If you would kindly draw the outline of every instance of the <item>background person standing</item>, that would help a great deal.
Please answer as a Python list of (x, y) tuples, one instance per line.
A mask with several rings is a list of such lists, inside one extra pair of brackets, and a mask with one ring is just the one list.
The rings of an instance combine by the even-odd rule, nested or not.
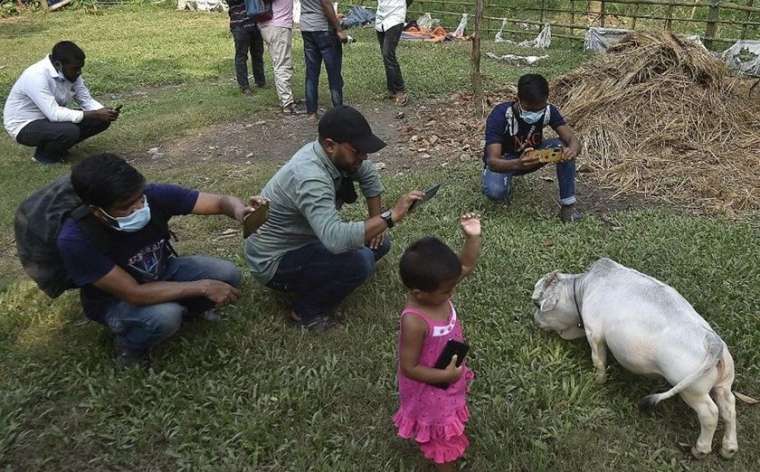
[(255, 19), (247, 15), (245, 4), (243, 0), (228, 0), (230, 23), (230, 30), (233, 37), (235, 49), (235, 68), (236, 78), (242, 94), (249, 95), (253, 93), (249, 85), (247, 63), (247, 57), (250, 52), (253, 75), (257, 87), (264, 87), (266, 82), (265, 78), (263, 58), (264, 44), (261, 33)]
[(347, 35), (342, 29), (338, 20), (337, 15), (330, 0), (301, 0), (302, 7), (300, 21), (300, 27), (304, 43), (304, 53), (306, 70), (305, 85), (305, 97), (307, 114), (316, 120), (318, 107), (318, 87), (322, 61), (324, 60), (333, 107), (337, 107), (343, 105), (343, 97), (342, 90), (344, 83), (341, 73), (342, 69), (342, 43), (347, 40)]
[(396, 104), (403, 106), (409, 101), (401, 71), (396, 55), (396, 51), (404, 26), (407, 8), (407, 0), (378, 0), (375, 27), (383, 58), (383, 62), (385, 70), (388, 94), (388, 98), (395, 100)]
[(272, 0), (272, 19), (258, 23), (262, 37), (269, 50), (273, 65), (275, 85), (283, 112), (287, 114), (292, 114), (296, 113), (293, 94), (291, 84), (291, 80), (294, 72), (292, 60), (292, 36), (293, 14), (293, 0)]

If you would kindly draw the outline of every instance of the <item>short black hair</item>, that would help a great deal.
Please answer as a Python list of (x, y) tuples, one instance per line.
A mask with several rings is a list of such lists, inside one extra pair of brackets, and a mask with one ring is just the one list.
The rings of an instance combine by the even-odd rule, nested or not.
[(109, 153), (105, 153), (90, 156), (72, 167), (71, 180), (74, 190), (84, 203), (106, 209), (134, 195), (144, 187), (145, 180), (142, 174), (119, 156)]
[(541, 74), (526, 74), (519, 77), (517, 89), (518, 98), (530, 103), (538, 103), (546, 101), (549, 96), (549, 86), (547, 81)]
[(445, 282), (460, 278), (462, 269), (460, 259), (446, 244), (434, 237), (425, 237), (415, 242), (406, 249), (400, 260), (400, 276), (403, 283), (408, 289), (416, 289), (426, 292), (432, 292), (436, 290)]
[(81, 48), (71, 41), (62, 41), (55, 44), (53, 47), (51, 55), (53, 62), (58, 62), (65, 64), (84, 63), (85, 59), (85, 53)]

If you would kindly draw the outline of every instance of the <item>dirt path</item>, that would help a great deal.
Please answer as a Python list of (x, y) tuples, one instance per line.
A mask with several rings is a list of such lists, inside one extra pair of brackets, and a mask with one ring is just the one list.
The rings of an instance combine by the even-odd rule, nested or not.
[[(468, 99), (456, 94), (441, 100), (416, 103), (404, 108), (395, 107), (388, 102), (357, 106), (367, 118), (376, 134), (386, 141), (387, 147), (371, 157), (383, 175), (399, 175), (439, 167), (470, 165), (473, 172), (480, 172), (484, 120), (462, 112), (462, 104)], [(286, 116), (276, 112), (266, 112), (232, 123), (219, 124), (196, 131), (192, 136), (169, 141), (159, 147), (131, 153), (129, 157), (139, 166), (161, 169), (194, 162), (210, 160), (245, 165), (261, 162), (285, 162), (302, 146), (317, 137), (317, 124), (304, 115)], [(584, 212), (601, 215), (614, 211), (645, 206), (646, 202), (639, 198), (614, 198), (611, 191), (598, 188), (580, 163), (577, 184), (579, 206)], [(553, 168), (549, 166), (532, 175), (524, 177), (527, 186), (541, 186), (540, 206), (556, 208), (556, 176)]]

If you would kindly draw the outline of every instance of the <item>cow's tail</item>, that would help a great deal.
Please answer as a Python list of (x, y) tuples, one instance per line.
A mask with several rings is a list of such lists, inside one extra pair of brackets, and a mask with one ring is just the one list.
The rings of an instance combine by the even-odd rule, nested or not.
[(699, 367), (692, 373), (688, 375), (669, 390), (665, 392), (646, 396), (639, 401), (639, 408), (642, 410), (649, 410), (654, 408), (660, 402), (678, 394), (717, 365), (722, 356), (724, 345), (723, 341), (714, 333), (710, 332), (706, 337), (705, 341), (706, 353), (705, 357)]
[(752, 405), (760, 403), (760, 401), (736, 391), (733, 392), (736, 398), (745, 403), (748, 404)]

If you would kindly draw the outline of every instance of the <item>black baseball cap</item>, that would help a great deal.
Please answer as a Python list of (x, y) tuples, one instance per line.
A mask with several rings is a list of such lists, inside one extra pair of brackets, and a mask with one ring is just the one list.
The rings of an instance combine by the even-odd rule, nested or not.
[(349, 106), (338, 106), (326, 112), (319, 121), (318, 129), (320, 139), (325, 139), (329, 138), (338, 143), (348, 143), (358, 151), (364, 154), (369, 154), (377, 152), (385, 147), (386, 143), (373, 134), (369, 124), (364, 116), (357, 110)]

